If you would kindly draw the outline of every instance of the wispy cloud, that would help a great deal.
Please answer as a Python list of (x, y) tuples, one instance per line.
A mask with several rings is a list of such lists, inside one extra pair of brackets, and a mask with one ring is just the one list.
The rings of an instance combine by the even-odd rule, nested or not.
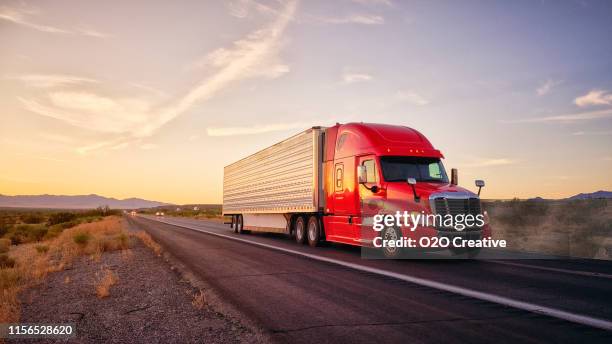
[(46, 33), (54, 34), (77, 35), (99, 38), (106, 38), (108, 35), (92, 29), (76, 28), (69, 29), (67, 28), (62, 28), (50, 25), (42, 24), (35, 22), (33, 17), (38, 16), (39, 11), (35, 9), (19, 9), (2, 6), (0, 9), (0, 19), (18, 25)]
[(286, 72), (288, 68), (279, 67), (277, 55), (280, 49), (280, 40), (290, 20), (294, 16), (297, 6), (297, 1), (291, 1), (284, 8), (282, 14), (270, 26), (252, 33), (244, 39), (234, 42), (233, 47), (229, 49), (221, 48), (209, 54), (206, 60), (213, 66), (217, 68), (216, 72), (198, 84), (174, 104), (162, 111), (161, 115), (136, 132), (136, 136), (142, 137), (150, 135), (167, 123), (188, 110), (196, 103), (210, 98), (234, 82), (255, 77), (276, 77)]
[(601, 136), (612, 135), (612, 130), (607, 130), (605, 131), (578, 131), (571, 134), (574, 136)]
[(391, 0), (352, 0), (353, 2), (366, 5), (379, 5), (392, 6), (392, 4)]
[(293, 123), (283, 123), (263, 125), (246, 126), (236, 127), (213, 127), (207, 128), (207, 134), (210, 136), (228, 136), (249, 135), (280, 131), (284, 131), (296, 129), (302, 129), (313, 125), (313, 123), (299, 122)]
[(593, 111), (577, 113), (560, 115), (554, 116), (550, 116), (531, 118), (520, 119), (514, 120), (503, 120), (499, 122), (506, 123), (535, 123), (558, 122), (562, 122), (566, 123), (582, 121), (593, 120), (612, 117), (612, 109), (607, 109), (605, 110)]
[(52, 88), (62, 86), (73, 85), (87, 83), (98, 83), (98, 81), (94, 79), (81, 77), (70, 75), (50, 74), (52, 75), (34, 74), (27, 74), (29, 75), (11, 76), (5, 78), (9, 79), (18, 80), (30, 87), (41, 88)]
[(396, 100), (402, 102), (406, 102), (419, 106), (423, 106), (427, 105), (431, 102), (419, 94), (415, 92), (411, 91), (398, 91), (395, 95)]
[(563, 82), (559, 81), (556, 81), (551, 79), (549, 79), (542, 83), (536, 90), (536, 94), (539, 96), (543, 96), (549, 93), (554, 87), (559, 85)]
[(352, 24), (375, 25), (380, 25), (385, 23), (384, 19), (381, 15), (359, 14), (353, 14), (342, 17), (319, 17), (316, 19), (320, 22), (328, 24)]
[(491, 158), (489, 159), (480, 159), (474, 162), (464, 164), (464, 166), (475, 167), (485, 167), (498, 166), (511, 165), (516, 163), (516, 161), (511, 159), (505, 158)]
[(575, 98), (574, 102), (577, 106), (582, 107), (590, 106), (595, 105), (612, 105), (612, 92), (601, 90), (592, 90), (585, 95)]
[(370, 75), (365, 73), (355, 73), (345, 72), (342, 77), (344, 83), (348, 84), (356, 82), (366, 81), (370, 81), (374, 78)]
[[(289, 72), (289, 67), (279, 62), (280, 43), (285, 29), (296, 11), (297, 1), (291, 1), (281, 10), (281, 14), (269, 26), (251, 33), (244, 38), (234, 42), (230, 48), (220, 48), (207, 55), (203, 66), (207, 75), (204, 79), (192, 87), (183, 96), (164, 102), (167, 106), (158, 106), (161, 102), (150, 94), (146, 97), (110, 97), (94, 92), (71, 92), (63, 90), (52, 90), (45, 97), (29, 99), (19, 98), (25, 108), (34, 113), (59, 120), (74, 126), (102, 133), (113, 134), (117, 137), (87, 144), (78, 148), (78, 152), (83, 154), (100, 149), (116, 147), (125, 147), (124, 143), (137, 142), (152, 135), (169, 122), (188, 111), (195, 105), (211, 98), (234, 83), (254, 77), (273, 78)], [(72, 82), (84, 82), (86, 78), (38, 78), (39, 83), (49, 87), (65, 85)]]
[(285, 14), (283, 12), (273, 7), (267, 5), (255, 0), (237, 0), (228, 2), (227, 3), (227, 7), (231, 16), (238, 18), (247, 18), (252, 12), (254, 10), (259, 13), (268, 14), (270, 15), (281, 16)]

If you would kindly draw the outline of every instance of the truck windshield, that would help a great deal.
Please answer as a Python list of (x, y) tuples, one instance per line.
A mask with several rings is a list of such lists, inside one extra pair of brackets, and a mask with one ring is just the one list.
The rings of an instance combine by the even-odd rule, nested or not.
[(387, 156), (380, 159), (384, 179), (388, 182), (405, 182), (409, 178), (414, 178), (420, 182), (431, 182), (448, 183), (448, 179), (443, 165), (439, 158), (416, 157), (396, 156)]

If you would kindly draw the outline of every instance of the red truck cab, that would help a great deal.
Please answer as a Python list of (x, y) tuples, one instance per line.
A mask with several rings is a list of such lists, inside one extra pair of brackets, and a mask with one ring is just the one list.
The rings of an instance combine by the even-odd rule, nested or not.
[[(432, 146), (428, 139), (418, 131), (408, 127), (379, 124), (349, 123), (326, 128), (323, 161), (324, 198), (323, 225), (326, 240), (352, 245), (371, 246), (375, 236), (402, 236), (417, 239), (421, 237), (453, 237), (457, 235), (473, 238), (490, 237), (491, 231), (488, 223), (478, 228), (469, 228), (461, 233), (448, 228), (432, 227), (419, 227), (412, 232), (406, 227), (395, 228), (393, 234), (385, 230), (379, 233), (372, 229), (371, 218), (377, 214), (393, 214), (397, 211), (406, 211), (427, 214), (482, 214), (479, 197), (472, 192), (456, 185), (456, 181), (450, 181), (442, 164), (443, 154)], [(413, 186), (407, 182), (407, 178), (413, 178)], [(364, 173), (359, 182), (359, 168)], [(397, 252), (384, 252), (393, 257)]]

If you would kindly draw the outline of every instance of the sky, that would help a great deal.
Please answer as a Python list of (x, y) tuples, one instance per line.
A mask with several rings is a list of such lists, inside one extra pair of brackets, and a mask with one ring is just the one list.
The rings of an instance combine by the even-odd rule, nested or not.
[(612, 1), (434, 1), (364, 0), (311, 1), (277, 0), (207, 1), (0, 1), (0, 9), (0, 194), (97, 194), (118, 198), (137, 197), (180, 204), (221, 202), (224, 166), (312, 126), (359, 121), (404, 125), (420, 130), (445, 156), (445, 168), (459, 168), (459, 184), (475, 191), (473, 179), (485, 179), (482, 198), (560, 198), (583, 192), (612, 189)]

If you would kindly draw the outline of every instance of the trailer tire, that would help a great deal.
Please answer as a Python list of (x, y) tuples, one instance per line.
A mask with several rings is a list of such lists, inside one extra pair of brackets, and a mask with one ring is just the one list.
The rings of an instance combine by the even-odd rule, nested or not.
[(314, 247), (318, 246), (321, 239), (321, 227), (319, 218), (315, 215), (309, 217), (307, 228), (307, 239), (309, 246)]
[(235, 232), (233, 233), (237, 233), (237, 224), (236, 215), (232, 215), (231, 218), (231, 229)]
[(243, 225), (243, 219), (242, 215), (236, 215), (236, 232), (239, 234), (244, 234)]
[(295, 220), (294, 225), (295, 239), (298, 244), (304, 244), (306, 240), (307, 235), (306, 224), (303, 216), (298, 216)]

